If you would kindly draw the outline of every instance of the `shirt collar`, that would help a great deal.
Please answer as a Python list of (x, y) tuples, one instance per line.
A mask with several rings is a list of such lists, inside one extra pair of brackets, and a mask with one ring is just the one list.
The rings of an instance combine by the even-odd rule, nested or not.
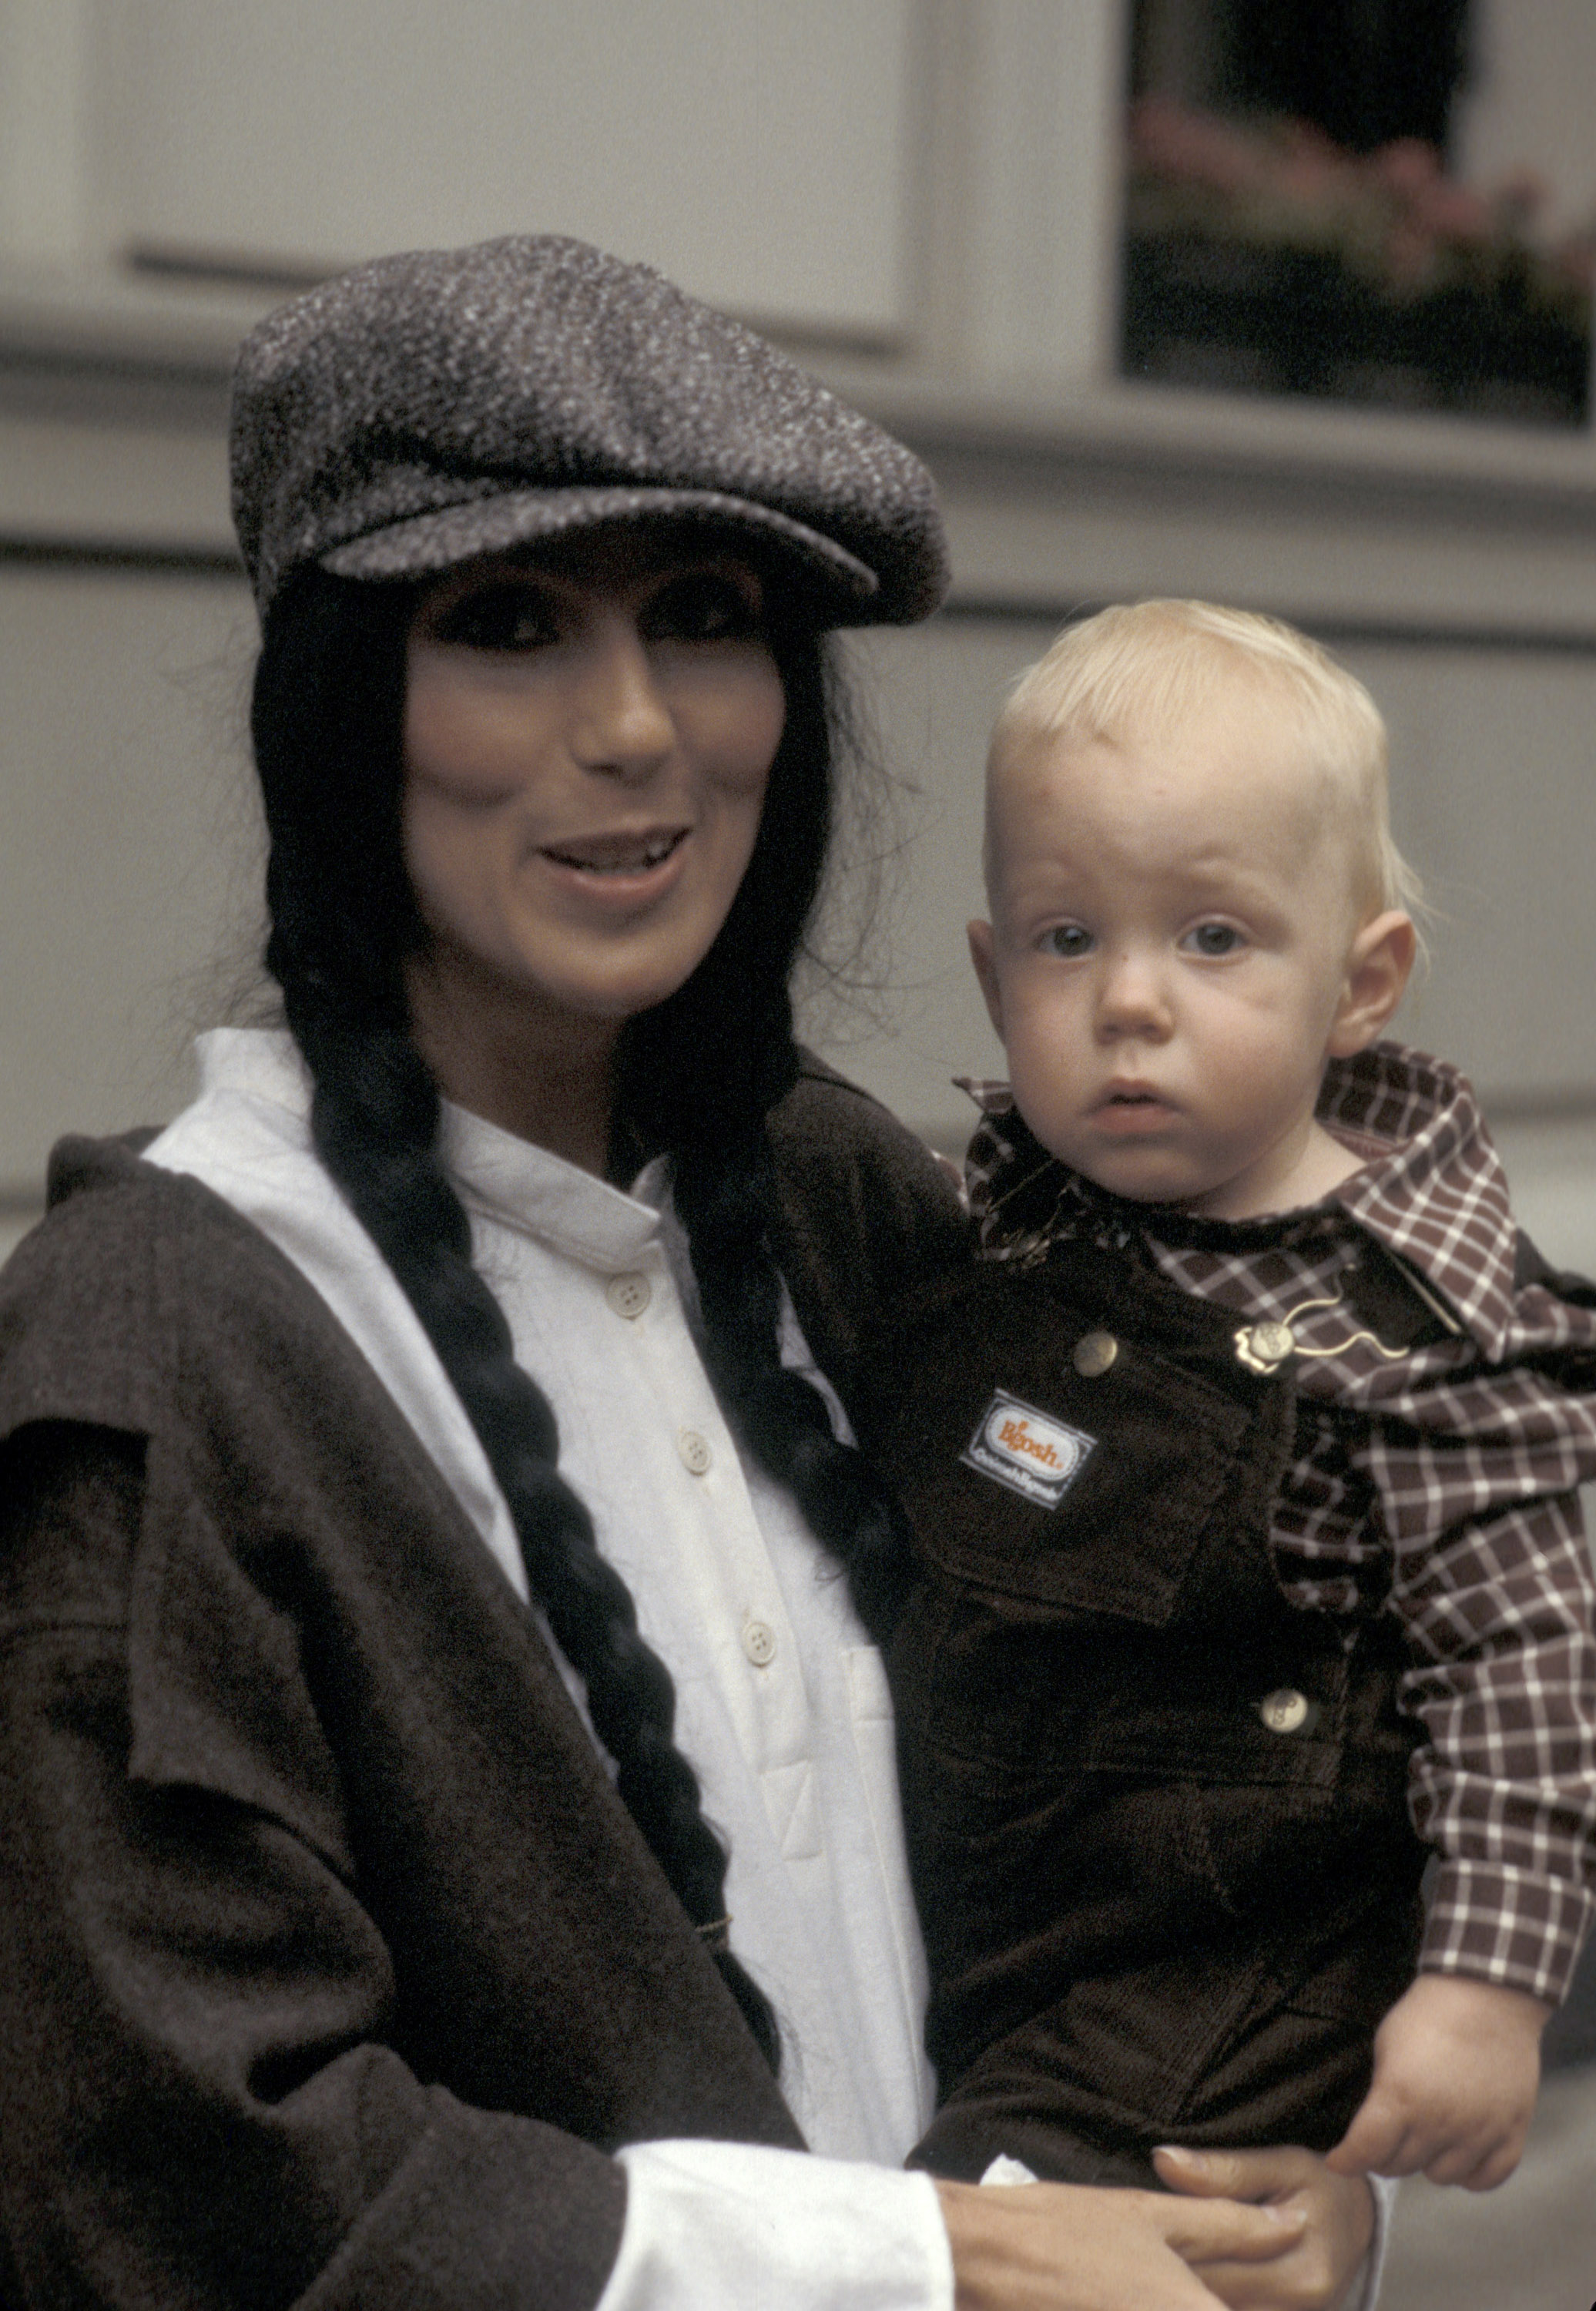
[(1516, 1241), (1504, 1175), (1467, 1079), (1443, 1060), (1383, 1042), (1348, 1060), (1330, 1061), (1317, 1112), (1326, 1128), (1376, 1149), (1324, 1202), (1300, 1212), (1236, 1223), (1208, 1219), (1114, 1198), (1048, 1156), (1016, 1111), (1008, 1085), (999, 1080), (961, 1079), (983, 1115), (966, 1166), (971, 1208), (985, 1246), (1000, 1258), (1078, 1230), (1241, 1251), (1317, 1237), (1350, 1221), (1408, 1265), (1445, 1301), (1489, 1360), (1501, 1360), (1514, 1324), (1513, 1273)]
[(1490, 1361), (1502, 1359), (1516, 1321), (1514, 1282), (1516, 1240), (1506, 1178), (1467, 1078), (1443, 1061), (1393, 1043), (1379, 1043), (1330, 1068), (1317, 1112), (1324, 1124), (1379, 1140), (1386, 1150), (1365, 1164), (1336, 1190), (1332, 1200), (1361, 1226), (1417, 1270), (1443, 1295)]
[(462, 1108), (444, 1103), (443, 1149), (448, 1168), (469, 1208), (497, 1223), (528, 1235), (589, 1267), (610, 1272), (628, 1267), (658, 1241), (665, 1166), (658, 1158), (641, 1173), (630, 1193)]
[[(468, 1208), (492, 1221), (534, 1237), (590, 1268), (611, 1273), (632, 1264), (658, 1239), (661, 1204), (667, 1198), (667, 1166), (663, 1158), (649, 1164), (628, 1193), (449, 1102), (443, 1103), (444, 1160)], [(287, 1031), (223, 1028), (199, 1036), (196, 1045), (201, 1094), (224, 1091), (286, 1112), (294, 1121), (294, 1138), (303, 1132), (310, 1098), (310, 1077), (297, 1047)]]

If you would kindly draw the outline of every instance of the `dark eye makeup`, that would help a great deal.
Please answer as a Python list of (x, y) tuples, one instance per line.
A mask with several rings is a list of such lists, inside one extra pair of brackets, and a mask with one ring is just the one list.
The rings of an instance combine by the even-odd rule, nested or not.
[(645, 639), (704, 641), (747, 638), (762, 631), (758, 599), (749, 586), (723, 570), (687, 570), (667, 577), (639, 610), (639, 628)]
[[(546, 648), (565, 637), (571, 628), (572, 612), (559, 589), (542, 580), (536, 572), (510, 571), (469, 587), (434, 615), (431, 630), (438, 641), (486, 652), (516, 653)], [(669, 572), (639, 602), (637, 629), (645, 641), (702, 643), (750, 638), (763, 632), (759, 598), (752, 582), (711, 566)]]
[(432, 629), (437, 640), (485, 651), (514, 652), (545, 646), (559, 639), (560, 624), (553, 600), (536, 580), (510, 574), (468, 589), (435, 615)]

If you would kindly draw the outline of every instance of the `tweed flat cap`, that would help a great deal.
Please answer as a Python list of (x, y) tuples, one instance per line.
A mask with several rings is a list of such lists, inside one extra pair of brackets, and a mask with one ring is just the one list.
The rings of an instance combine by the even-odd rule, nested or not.
[(233, 516), (262, 620), (288, 576), (312, 561), (338, 575), (370, 580), (411, 578), (597, 522), (668, 515), (743, 530), (788, 565), (823, 625), (913, 622), (936, 607), (948, 582), (946, 547), (933, 483), (917, 458), (751, 332), (681, 292), (656, 272), (565, 238), (534, 235), (381, 258), (318, 286), (268, 316), (243, 342), (235, 379), (231, 448)]

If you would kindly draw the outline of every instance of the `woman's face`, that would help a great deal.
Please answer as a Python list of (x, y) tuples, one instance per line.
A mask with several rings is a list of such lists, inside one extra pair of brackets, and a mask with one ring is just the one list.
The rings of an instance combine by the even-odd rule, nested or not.
[(786, 711), (781, 680), (763, 635), (761, 580), (751, 566), (707, 540), (702, 547), (669, 531), (619, 528), (585, 532), (532, 558), (487, 558), (445, 575), (423, 596), (409, 635), (404, 743), (403, 835), (406, 862), (430, 941), (423, 964), (443, 1011), (468, 1032), (474, 1010), (501, 1025), (606, 1050), (624, 1020), (659, 1003), (685, 983), (716, 939), (749, 862)]

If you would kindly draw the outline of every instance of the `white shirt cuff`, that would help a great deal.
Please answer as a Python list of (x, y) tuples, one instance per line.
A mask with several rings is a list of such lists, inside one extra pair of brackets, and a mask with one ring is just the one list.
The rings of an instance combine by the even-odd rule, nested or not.
[(1399, 2185), (1395, 2179), (1372, 2174), (1368, 2178), (1374, 2195), (1375, 2222), (1373, 2237), (1362, 2271), (1361, 2287), (1356, 2283), (1344, 2300), (1341, 2311), (1375, 2311), (1389, 2246), (1391, 2223)]
[(763, 2147), (674, 2139), (631, 2146), (618, 2153), (628, 2177), (628, 2201), (619, 2254), (596, 2311), (954, 2311), (954, 2281), (950, 2250), (934, 2185), (929, 2176)]

